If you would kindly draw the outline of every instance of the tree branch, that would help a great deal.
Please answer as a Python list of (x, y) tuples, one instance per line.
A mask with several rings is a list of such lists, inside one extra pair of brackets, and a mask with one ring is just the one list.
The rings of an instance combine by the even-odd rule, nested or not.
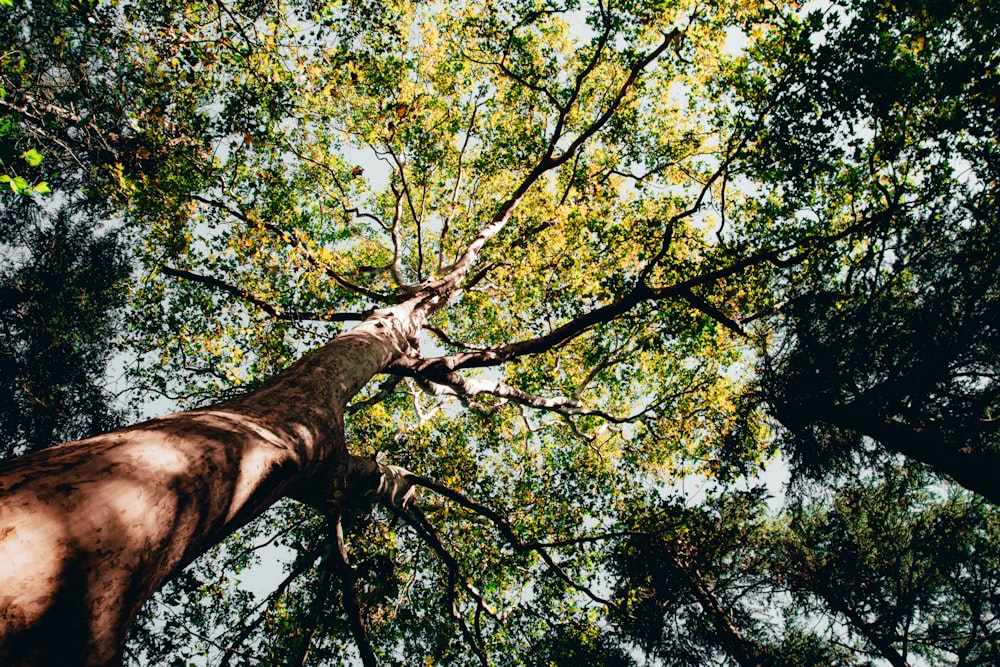
[(197, 274), (187, 270), (174, 268), (166, 265), (160, 265), (161, 272), (172, 277), (179, 278), (206, 285), (231, 295), (256, 306), (274, 318), (280, 318), (278, 309), (269, 303), (245, 290), (213, 277)]
[[(518, 357), (550, 351), (563, 345), (597, 325), (609, 322), (628, 312), (643, 302), (685, 297), (693, 288), (705, 286), (737, 275), (753, 267), (765, 264), (788, 266), (800, 263), (812, 255), (806, 250), (812, 246), (828, 245), (841, 240), (858, 231), (889, 221), (895, 211), (885, 210), (866, 217), (834, 234), (809, 236), (777, 248), (762, 250), (729, 264), (667, 286), (651, 287), (641, 281), (628, 293), (617, 301), (595, 309), (563, 324), (545, 335), (486, 350), (471, 351), (433, 358), (400, 358), (389, 371), (415, 376), (420, 375), (431, 376), (465, 368), (496, 366)], [(794, 251), (802, 251), (791, 257), (785, 256)]]
[(367, 399), (354, 402), (347, 406), (346, 410), (348, 414), (352, 414), (364, 408), (378, 403), (386, 399), (393, 394), (396, 387), (402, 379), (402, 376), (391, 376), (379, 386), (379, 391)]
[(469, 244), (446, 276), (422, 285), (419, 307), (428, 315), (443, 306), (446, 300), (442, 297), (449, 295), (457, 288), (477, 259), (482, 249), (489, 240), (502, 230), (520, 202), (533, 185), (547, 172), (560, 166), (575, 155), (580, 147), (604, 127), (618, 109), (644, 69), (664, 52), (682, 33), (676, 29), (666, 36), (661, 44), (630, 68), (629, 75), (619, 88), (614, 98), (602, 114), (580, 133), (560, 155), (553, 157), (552, 153), (558, 140), (558, 133), (535, 166), (524, 178), (508, 199), (499, 207), (491, 220)]
[(347, 290), (368, 298), (378, 303), (390, 303), (393, 299), (388, 296), (363, 287), (348, 280), (327, 264), (316, 257), (294, 236), (276, 225), (258, 220), (254, 216), (235, 209), (221, 202), (198, 195), (190, 195), (191, 199), (198, 202), (222, 211), (251, 226), (265, 229), (279, 238), (291, 247), (297, 248), (313, 266), (320, 269), (337, 284)]
[(721, 324), (741, 338), (747, 338), (748, 334), (746, 332), (738, 322), (726, 315), (717, 308), (695, 294), (689, 289), (680, 290), (679, 296), (686, 301), (696, 309)]
[(488, 394), (512, 401), (525, 406), (554, 412), (568, 416), (597, 416), (614, 423), (625, 423), (634, 421), (644, 415), (648, 409), (634, 415), (626, 417), (617, 416), (602, 410), (584, 408), (577, 400), (561, 397), (547, 398), (530, 394), (503, 382), (467, 378), (455, 372), (445, 374), (420, 376), (417, 381), (424, 380), (428, 391), (436, 396), (447, 395), (468, 398), (482, 394)]
[(551, 570), (555, 574), (573, 589), (584, 594), (592, 600), (611, 609), (620, 610), (618, 605), (597, 595), (587, 587), (577, 583), (558, 565), (547, 551), (543, 543), (536, 541), (522, 542), (517, 536), (509, 522), (493, 510), (468, 498), (463, 494), (429, 479), (404, 470), (406, 483), (424, 487), (455, 502), (468, 510), (489, 520), (514, 550), (522, 553), (531, 551), (537, 553)]
[(359, 321), (364, 319), (364, 314), (353, 312), (340, 312), (332, 310), (324, 311), (284, 311), (248, 291), (214, 277), (201, 275), (187, 270), (174, 268), (166, 265), (161, 265), (160, 269), (162, 273), (169, 276), (203, 284), (228, 294), (256, 306), (275, 319), (285, 321), (311, 321), (334, 322)]
[(357, 574), (350, 564), (345, 542), (342, 521), (342, 513), (338, 511), (333, 519), (332, 552), (333, 565), (341, 584), (342, 604), (348, 619), (352, 634), (361, 657), (364, 667), (377, 667), (377, 660), (371, 645), (366, 626), (361, 612), (361, 608), (357, 593)]
[(485, 602), (477, 591), (462, 577), (460, 565), (444, 545), (433, 526), (419, 509), (411, 504), (407, 509), (390, 504), (389, 508), (413, 528), (419, 537), (432, 548), (448, 569), (448, 604), (449, 614), (459, 626), (463, 635), (483, 667), (488, 667), (489, 663), (488, 657), (480, 645), (483, 641), (474, 637), (458, 608), (457, 585), (461, 582), (464, 589), (473, 596), (480, 608), (485, 608)]

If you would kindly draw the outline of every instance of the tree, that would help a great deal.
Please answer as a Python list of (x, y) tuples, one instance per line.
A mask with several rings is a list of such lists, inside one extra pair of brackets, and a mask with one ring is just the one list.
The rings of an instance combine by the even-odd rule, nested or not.
[[(698, 506), (688, 508), (683, 497), (664, 503), (651, 503), (646, 514), (613, 562), (620, 570), (617, 597), (623, 599), (623, 630), (634, 636), (645, 653), (670, 664), (697, 665), (725, 663), (725, 657), (741, 667), (760, 667), (766, 659), (769, 644), (777, 641), (768, 635), (767, 627), (779, 624), (755, 618), (754, 607), (776, 615), (774, 604), (759, 606), (762, 600), (782, 593), (767, 577), (765, 516), (767, 515), (760, 489), (745, 494), (736, 493), (707, 500)], [(796, 662), (795, 653), (783, 652), (790, 665)]]
[[(173, 173), (166, 169), (146, 179), (134, 196), (160, 276), (180, 278), (194, 308), (252, 306), (282, 322), (305, 319), (269, 295), (297, 291), (321, 313), (352, 306), (387, 305), (243, 397), (17, 459), (4, 470), (6, 549), (10, 563), (4, 651), (10, 660), (43, 662), (81, 655), (97, 665), (119, 653), (129, 621), (149, 595), (190, 560), (286, 494), (335, 512), (342, 501), (329, 502), (332, 481), (366, 470), (358, 495), (376, 488), (391, 468), (372, 469), (347, 452), (343, 429), (349, 402), (374, 374), (388, 370), (464, 394), (486, 393), (583, 417), (598, 413), (563, 399), (542, 399), (504, 383), (467, 380), (459, 371), (573, 343), (600, 325), (606, 332), (583, 349), (616, 339), (619, 354), (656, 332), (614, 318), (648, 302), (684, 299), (699, 284), (659, 275), (658, 266), (673, 252), (696, 259), (701, 240), (685, 221), (695, 213), (659, 196), (662, 218), (634, 240), (628, 255), (595, 257), (610, 277), (622, 270), (621, 284), (583, 284), (583, 295), (598, 306), (581, 313), (577, 294), (497, 312), (474, 291), (492, 275), (470, 272), (489, 240), (506, 231), (509, 250), (520, 246), (518, 236), (534, 238), (522, 268), (497, 256), (480, 260), (514, 288), (537, 269), (539, 240), (563, 238), (565, 262), (621, 189), (601, 134), (614, 138), (638, 126), (640, 81), (669, 76), (685, 51), (706, 49), (719, 33), (698, 37), (699, 13), (685, 11), (635, 15), (594, 7), (591, 35), (574, 54), (563, 24), (546, 15), (477, 14), (469, 9), (430, 18), (405, 4), (376, 19), (394, 22), (370, 31), (376, 50), (339, 48), (339, 70), (284, 69), (295, 39), (287, 24), (256, 27), (266, 49), (252, 56), (269, 82), (260, 101), (226, 117), (219, 131), (229, 133), (234, 122), (264, 122), (245, 127), (228, 163), (213, 166), (215, 180), (192, 195), (175, 189), (166, 201), (151, 201)], [(355, 213), (345, 198), (327, 215), (327, 196), (351, 196), (348, 182), (355, 168), (317, 149), (329, 144), (327, 123), (337, 117), (350, 124), (350, 135), (379, 146), (393, 165), (386, 198), (371, 198), (372, 212)], [(466, 291), (452, 335), (468, 336), (463, 323), (485, 318), (490, 329), (529, 335), (503, 349), (459, 351), (435, 360), (417, 354), (418, 334), (461, 288)], [(180, 369), (197, 368), (197, 356), (221, 356), (212, 367), (231, 362), (199, 332), (189, 341), (185, 325), (158, 318), (138, 323), (169, 324), (173, 343), (184, 347)], [(225, 60), (184, 61), (207, 77), (216, 65), (234, 105), (245, 82), (226, 73), (244, 67), (247, 52), (235, 47)], [(378, 244), (360, 242), (347, 265), (331, 247), (346, 234), (361, 240), (376, 231), (392, 242), (388, 258)], [(415, 477), (400, 474), (382, 499), (402, 512)], [(262, 377), (287, 358), (264, 339), (252, 375)], [(211, 7), (201, 21), (186, 22), (192, 43), (231, 14)], [(291, 84), (299, 86), (301, 122), (287, 131), (280, 124)], [(266, 295), (253, 282), (228, 280), (250, 264), (272, 279)], [(458, 209), (463, 214), (425, 222), (420, 201)], [(578, 316), (546, 333), (536, 330), (538, 319), (574, 313)], [(699, 345), (706, 322), (695, 320), (693, 330), (676, 332), (683, 345)], [(387, 260), (365, 287), (348, 277)], [(57, 626), (67, 641), (57, 648), (38, 640)], [(680, 132), (661, 121), (644, 123), (649, 134)], [(366, 663), (372, 658), (360, 621), (354, 627)], [(423, 25), (424, 40), (389, 42)], [(459, 44), (444, 31), (468, 30), (474, 41)], [(436, 226), (439, 240), (425, 252), (423, 236)], [(341, 217), (333, 227), (311, 228), (331, 214)], [(617, 241), (629, 225), (626, 217), (610, 232)], [(566, 380), (586, 390), (582, 369)], [(465, 118), (448, 118), (451, 103), (466, 111)], [(214, 277), (193, 272), (195, 261), (213, 270)], [(119, 496), (125, 478), (141, 487)], [(266, 323), (261, 336), (287, 333)], [(451, 564), (452, 596), (457, 595), (456, 565)], [(329, 94), (330, 83), (339, 86), (347, 100)], [(444, 172), (430, 178), (435, 154)], [(358, 20), (331, 10), (332, 21)], [(557, 283), (545, 288), (549, 299), (561, 290)], [(383, 95), (391, 91), (396, 99), (387, 110)], [(706, 194), (708, 183), (695, 188), (696, 198)], [(668, 393), (655, 402), (684, 400)], [(688, 143), (679, 158), (699, 150)], [(423, 72), (419, 87), (406, 83)], [(306, 275), (296, 265), (320, 269)], [(563, 66), (569, 78), (552, 77)], [(206, 86), (201, 95), (221, 94)]]
[[(761, 466), (773, 451), (759, 403), (741, 378), (755, 342), (769, 352), (789, 275), (838, 276), (859, 241), (877, 241), (901, 224), (895, 203), (880, 196), (884, 167), (850, 169), (852, 189), (794, 182), (795, 173), (826, 173), (787, 159), (767, 171), (758, 159), (779, 134), (772, 123), (774, 108), (794, 117), (798, 71), (775, 54), (776, 34), (809, 39), (809, 26), (791, 8), (689, 3), (307, 3), (162, 5), (152, 1), (71, 8), (100, 25), (97, 75), (95, 121), (121, 127), (103, 173), (143, 268), (131, 298), (127, 346), (137, 358), (134, 382), (192, 409), (9, 461), (0, 471), (4, 603), (0, 653), (10, 664), (111, 663), (120, 660), (128, 628), (143, 603), (169, 580), (194, 611), (185, 619), (211, 659), (223, 664), (260, 659), (374, 664), (416, 657), (456, 664), (518, 664), (517, 646), (539, 664), (582, 654), (628, 663), (627, 645), (596, 636), (622, 604), (610, 598), (603, 564), (632, 529), (636, 499), (692, 472), (732, 480)], [(261, 601), (223, 586), (210, 563), (181, 570), (209, 548), (239, 569), (251, 561), (262, 529), (295, 551), (285, 580)], [(726, 624), (695, 571), (680, 567), (700, 606), (717, 628)], [(181, 657), (140, 623), (136, 655)], [(798, 216), (799, 199), (828, 192), (830, 216)], [(747, 36), (746, 53), (726, 51), (727, 32)], [(795, 185), (784, 202), (771, 199), (770, 185)], [(231, 613), (238, 620), (216, 633), (214, 621)]]
[[(113, 237), (92, 238), (86, 227), (59, 217), (53, 227), (35, 227), (26, 234), (25, 245), (11, 244), (11, 257), (20, 259), (19, 266), (5, 267), (0, 275), (0, 366), (0, 432), (4, 432), (3, 455), (8, 456), (105, 431), (120, 425), (112, 400), (102, 383), (115, 331), (111, 313), (124, 302), (123, 288), (129, 268), (122, 256), (122, 250)], [(18, 250), (23, 250), (28, 257), (20, 258)]]
[(671, 664), (805, 665), (867, 665), (872, 655), (891, 665), (908, 665), (917, 657), (934, 664), (987, 665), (996, 660), (998, 631), (995, 598), (997, 587), (996, 507), (966, 491), (942, 486), (917, 466), (901, 467), (892, 462), (863, 476), (842, 482), (824, 498), (797, 502), (778, 513), (763, 507), (761, 493), (725, 491), (696, 507), (686, 506), (684, 498), (651, 502), (613, 560), (624, 613), (616, 625), (636, 639), (644, 652)]
[[(998, 93), (995, 64), (984, 50), (1000, 29), (998, 10), (976, 2), (906, 3), (893, 11), (878, 1), (816, 14), (767, 45), (794, 75), (795, 86), (780, 92), (784, 102), (763, 101), (775, 110), (761, 135), (755, 172), (775, 175), (782, 192), (772, 197), (769, 210), (791, 210), (823, 221), (840, 216), (856, 220), (877, 210), (884, 223), (854, 238), (854, 249), (778, 274), (776, 284), (783, 315), (781, 341), (769, 349), (760, 378), (760, 394), (790, 433), (785, 444), (803, 470), (815, 476), (848, 466), (864, 437), (926, 464), (997, 502), (994, 480), (998, 471), (997, 431), (996, 246), (997, 147), (991, 110)], [(777, 79), (761, 70), (759, 58), (753, 67), (765, 86)], [(802, 88), (827, 91), (825, 95), (799, 95)]]
[(994, 597), (999, 583), (996, 577), (996, 508), (966, 492), (934, 490), (921, 470), (888, 467), (876, 478), (845, 485), (825, 508), (816, 502), (796, 509), (776, 538), (776, 571), (807, 607), (838, 618), (858, 642), (893, 665), (907, 665), (917, 656), (936, 664), (989, 664), (998, 658), (998, 627)]
[[(124, 176), (153, 172), (185, 143), (179, 123), (168, 147), (149, 132), (139, 132), (135, 118), (139, 107), (127, 94), (154, 88), (140, 59), (128, 51), (136, 36), (113, 30), (115, 10), (92, 3), (7, 3), (1, 5), (0, 45), (0, 242), (4, 248), (0, 274), (0, 304), (2, 376), (0, 426), (4, 441), (0, 451), (7, 456), (106, 431), (122, 424), (124, 409), (114, 407), (104, 379), (121, 319), (131, 264), (122, 231), (113, 221)], [(147, 118), (153, 111), (147, 106), (140, 114)]]

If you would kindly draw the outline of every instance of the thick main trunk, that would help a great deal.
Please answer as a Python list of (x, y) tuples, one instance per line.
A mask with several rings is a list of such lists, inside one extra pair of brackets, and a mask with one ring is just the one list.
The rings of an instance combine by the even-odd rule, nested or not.
[(848, 404), (844, 406), (831, 406), (816, 416), (832, 425), (852, 430), (875, 440), (884, 446), (925, 464), (940, 473), (949, 476), (959, 484), (972, 491), (981, 495), (994, 504), (1000, 505), (1000, 487), (996, 484), (1000, 476), (1000, 454), (983, 448), (950, 439), (942, 435), (886, 417), (867, 407)]
[(415, 323), (389, 313), (374, 317), (308, 355), (254, 393), (210, 408), (179, 413), (79, 442), (69, 443), (17, 459), (0, 468), (0, 663), (6, 667), (117, 664), (131, 619), (151, 594), (197, 556), (321, 471), (326, 476), (348, 456), (342, 434), (344, 405), (371, 377), (402, 354)]

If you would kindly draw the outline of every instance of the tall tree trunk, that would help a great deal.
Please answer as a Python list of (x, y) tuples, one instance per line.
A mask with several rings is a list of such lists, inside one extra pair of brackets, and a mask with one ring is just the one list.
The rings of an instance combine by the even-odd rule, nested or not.
[(760, 667), (761, 663), (757, 658), (752, 644), (743, 637), (730, 613), (725, 610), (716, 597), (705, 585), (701, 574), (696, 568), (683, 564), (679, 559), (675, 561), (678, 569), (686, 578), (690, 589), (697, 599), (703, 610), (709, 617), (716, 630), (718, 639), (723, 648), (740, 667)]
[(58, 446), (16, 459), (0, 469), (0, 663), (6, 667), (117, 664), (131, 620), (151, 594), (200, 554), (286, 495), (297, 495), (314, 479), (329, 479), (349, 457), (342, 433), (345, 404), (377, 373), (405, 352), (423, 321), (423, 314), (410, 303), (377, 313), (351, 331), (312, 352), (252, 394), (208, 408), (179, 413), (89, 439)]
[(847, 404), (843, 406), (831, 405), (818, 412), (816, 417), (836, 427), (849, 429), (878, 441), (885, 447), (928, 465), (937, 472), (951, 477), (955, 482), (972, 491), (981, 495), (994, 504), (1000, 505), (1000, 485), (996, 484), (1000, 476), (1000, 454), (974, 442), (962, 442), (891, 418), (866, 405)]

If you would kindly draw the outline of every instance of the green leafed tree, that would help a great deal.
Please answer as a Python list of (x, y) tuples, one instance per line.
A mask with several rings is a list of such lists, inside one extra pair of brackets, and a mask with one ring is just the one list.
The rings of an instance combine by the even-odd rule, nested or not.
[(999, 631), (996, 598), (998, 589), (997, 507), (955, 486), (945, 487), (918, 468), (887, 464), (858, 478), (843, 481), (823, 498), (798, 499), (780, 512), (763, 507), (760, 491), (721, 493), (696, 506), (684, 498), (654, 499), (638, 515), (632, 532), (609, 561), (616, 576), (622, 613), (615, 617), (614, 627), (635, 641), (644, 654), (672, 665), (734, 664), (744, 666), (912, 664), (985, 665), (997, 661)]
[[(900, 293), (878, 287), (901, 270), (914, 287), (934, 282), (901, 251), (949, 201), (957, 212), (953, 234), (988, 235), (989, 219), (965, 215), (961, 196), (986, 197), (995, 183), (982, 176), (993, 139), (967, 118), (940, 131), (904, 92), (924, 78), (914, 73), (881, 107), (859, 90), (832, 94), (862, 48), (874, 69), (905, 65), (946, 78), (936, 62), (964, 54), (976, 83), (993, 64), (989, 50), (960, 49), (947, 40), (992, 15), (978, 3), (940, 15), (921, 5), (905, 5), (883, 26), (875, 3), (853, 8), (731, 2), (413, 2), (13, 3), (29, 29), (5, 28), (3, 109), (27, 156), (53, 153), (73, 182), (46, 175), (47, 187), (80, 193), (119, 219), (139, 267), (120, 344), (135, 361), (130, 384), (177, 401), (184, 411), (10, 460), (0, 476), (0, 656), (9, 664), (221, 664), (631, 664), (653, 649), (656, 624), (622, 625), (634, 601), (628, 592), (664, 575), (678, 588), (692, 634), (660, 657), (761, 663), (782, 645), (802, 656), (841, 658), (838, 646), (790, 621), (775, 632), (760, 615), (736, 615), (714, 583), (769, 564), (750, 552), (762, 537), (757, 497), (675, 513), (674, 540), (640, 525), (650, 498), (694, 477), (728, 485), (766, 465), (779, 443), (819, 427), (781, 399), (798, 347), (810, 344), (795, 315), (864, 274), (878, 296), (907, 307)], [(266, 593), (231, 585), (277, 553), (285, 564)], [(787, 439), (771, 437), (767, 409), (789, 426)], [(919, 48), (907, 41), (916, 24), (929, 34)], [(992, 375), (985, 370), (970, 388), (991, 391)], [(831, 376), (807, 386), (826, 397)], [(649, 610), (675, 603), (652, 595)]]
[(123, 407), (114, 404), (106, 372), (114, 353), (129, 272), (126, 246), (109, 220), (111, 195), (101, 174), (108, 168), (108, 148), (119, 130), (96, 109), (112, 103), (105, 91), (95, 92), (96, 81), (107, 76), (101, 63), (112, 35), (100, 34), (82, 7), (63, 5), (40, 8), (21, 3), (0, 5), (0, 169), (0, 424), (0, 452), (5, 457), (106, 431), (122, 424)]
[(16, 242), (4, 244), (11, 259), (0, 268), (0, 365), (0, 431), (5, 435), (1, 451), (5, 457), (106, 431), (120, 425), (120, 409), (114, 405), (107, 383), (106, 373), (118, 328), (114, 313), (123, 305), (128, 268), (119, 244), (110, 236), (94, 238), (86, 226), (59, 217), (53, 225), (31, 225)]
[(829, 618), (843, 629), (858, 655), (871, 654), (891, 665), (928, 664), (988, 665), (1000, 658), (1000, 624), (997, 617), (998, 565), (996, 507), (966, 492), (933, 487), (922, 471), (887, 466), (880, 474), (845, 485), (828, 504), (808, 503), (790, 512), (786, 524), (776, 532), (774, 570), (806, 611), (804, 616), (813, 613)]

